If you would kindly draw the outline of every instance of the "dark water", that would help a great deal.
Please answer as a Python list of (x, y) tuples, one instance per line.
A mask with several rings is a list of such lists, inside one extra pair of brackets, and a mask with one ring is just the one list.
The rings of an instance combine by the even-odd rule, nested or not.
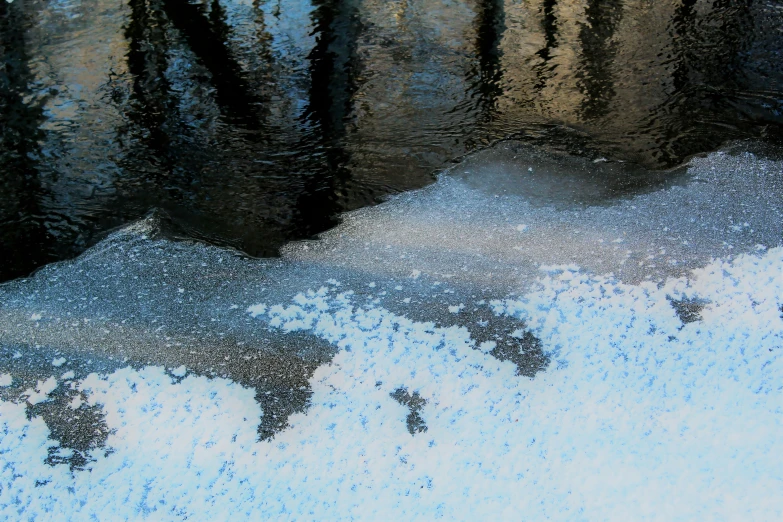
[(107, 231), (158, 208), (169, 216), (174, 233), (234, 246), (253, 255), (272, 255), (287, 240), (309, 237), (334, 225), (339, 212), (374, 203), (387, 194), (423, 186), (451, 159), (507, 135), (571, 152), (629, 160), (651, 168), (668, 167), (695, 153), (712, 150), (727, 140), (749, 138), (778, 141), (783, 120), (783, 3), (770, 1), (472, 0), (14, 0), (0, 0), (0, 133), (0, 280), (24, 275), (42, 264), (77, 255)]

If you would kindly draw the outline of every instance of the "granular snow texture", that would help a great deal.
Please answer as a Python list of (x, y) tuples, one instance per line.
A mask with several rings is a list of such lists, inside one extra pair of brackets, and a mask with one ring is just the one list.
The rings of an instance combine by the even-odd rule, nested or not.
[[(161, 367), (126, 368), (66, 382), (54, 376), (23, 397), (0, 401), (0, 514), (6, 520), (87, 520), (94, 519), (215, 520), (229, 519), (364, 520), (602, 520), (780, 520), (783, 516), (783, 358), (783, 325), (780, 308), (783, 297), (783, 248), (712, 262), (686, 276), (633, 285), (566, 267), (543, 273), (534, 287), (525, 294), (490, 303), (496, 313), (520, 319), (539, 340), (551, 363), (533, 379), (519, 374), (514, 363), (497, 359), (477, 346), (465, 327), (417, 322), (383, 308), (355, 304), (352, 292), (339, 292), (332, 286), (305, 292), (289, 303), (260, 303), (248, 311), (260, 324), (284, 331), (308, 331), (338, 347), (332, 362), (319, 367), (309, 380), (313, 393), (308, 411), (290, 416), (289, 427), (270, 440), (258, 441), (257, 425), (263, 413), (254, 391), (227, 379), (196, 376), (179, 367), (171, 374)], [(101, 406), (109, 432), (105, 447), (94, 450), (86, 470), (46, 465), (45, 460), (57, 447), (41, 417), (28, 417), (28, 403), (40, 403), (65, 385), (86, 399), (76, 408)], [(413, 410), (393, 397), (399, 391), (416, 398), (416, 411), (427, 428), (412, 435), (405, 421)], [(684, 321), (671, 302), (702, 302), (697, 319)]]

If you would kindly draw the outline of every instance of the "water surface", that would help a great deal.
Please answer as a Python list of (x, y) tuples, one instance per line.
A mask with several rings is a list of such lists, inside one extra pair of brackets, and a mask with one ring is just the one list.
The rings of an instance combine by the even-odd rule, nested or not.
[(335, 225), (339, 213), (374, 203), (388, 194), (424, 186), (453, 158), (507, 136), (595, 159), (603, 157), (633, 162), (650, 169), (669, 168), (695, 153), (711, 150), (728, 140), (753, 137), (777, 141), (783, 121), (782, 6), (775, 1), (685, 1), (341, 0), (83, 0), (0, 0), (0, 245), (0, 280), (26, 275), (43, 264), (77, 255), (113, 229), (157, 209), (169, 221), (172, 234), (232, 246), (256, 256), (273, 256), (286, 241), (310, 237)]

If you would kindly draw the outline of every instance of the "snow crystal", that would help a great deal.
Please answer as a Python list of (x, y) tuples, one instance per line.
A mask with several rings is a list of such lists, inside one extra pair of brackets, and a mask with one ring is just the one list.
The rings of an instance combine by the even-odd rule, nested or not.
[(38, 381), (35, 390), (26, 390), (25, 394), (27, 397), (27, 402), (32, 405), (35, 405), (48, 400), (48, 395), (58, 387), (57, 380), (53, 376), (44, 381)]
[(262, 305), (257, 305), (249, 307), (247, 310), (251, 315), (253, 317), (255, 317), (261, 315), (265, 313), (267, 309), (265, 305), (261, 304)]

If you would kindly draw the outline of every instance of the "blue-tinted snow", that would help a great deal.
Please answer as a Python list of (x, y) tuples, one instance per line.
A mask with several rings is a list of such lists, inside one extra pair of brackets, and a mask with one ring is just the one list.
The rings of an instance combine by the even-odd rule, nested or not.
[[(320, 241), (291, 244), (282, 260), (253, 261), (225, 250), (156, 238), (151, 220), (120, 231), (75, 261), (49, 267), (32, 278), (0, 287), (0, 461), (0, 510), (7, 519), (98, 519), (217, 520), (231, 515), (244, 518), (313, 520), (338, 519), (715, 519), (778, 520), (783, 514), (782, 410), (783, 376), (783, 250), (780, 235), (781, 163), (751, 155), (718, 153), (699, 159), (655, 189), (585, 203), (557, 197), (544, 201), (505, 191), (506, 167), (467, 161), (461, 175), (444, 176), (435, 186), (353, 214)], [(427, 429), (411, 432), (405, 422), (412, 410), (393, 398), (399, 389), (419, 398), (417, 413)], [(540, 365), (525, 374), (507, 351), (541, 349)], [(676, 303), (699, 303), (684, 315)], [(69, 436), (60, 418), (72, 423), (77, 436)], [(465, 168), (483, 172), (481, 179), (463, 175)]]

